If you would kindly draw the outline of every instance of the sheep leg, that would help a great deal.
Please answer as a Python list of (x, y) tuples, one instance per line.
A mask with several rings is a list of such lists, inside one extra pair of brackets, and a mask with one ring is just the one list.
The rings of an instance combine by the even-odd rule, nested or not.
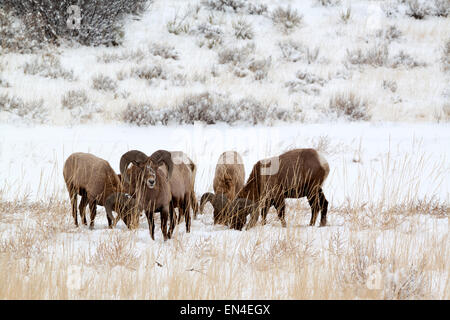
[(271, 206), (271, 201), (266, 201), (263, 208), (261, 209), (262, 225), (264, 225), (266, 224), (266, 220), (267, 214)]
[(90, 227), (88, 228), (93, 229), (94, 227), (94, 223), (97, 212), (96, 213), (97, 206), (97, 202), (94, 200), (89, 202), (90, 216)]
[(155, 228), (154, 219), (154, 213), (155, 212), (146, 210), (145, 212), (145, 216), (146, 215), (149, 227), (149, 232), (152, 239), (153, 241), (154, 239), (154, 226)]
[(189, 207), (192, 207), (193, 212), (194, 216), (194, 219), (197, 219), (197, 215), (199, 212), (199, 208), (197, 200), (195, 193), (196, 192), (192, 192), (190, 196), (190, 200)]
[(87, 225), (86, 216), (85, 212), (88, 204), (88, 200), (87, 193), (84, 191), (80, 191), (81, 199), (79, 206), (79, 209), (82, 222), (85, 225)]
[(69, 188), (70, 198), (72, 206), (72, 213), (74, 220), (75, 226), (78, 227), (77, 210), (77, 194), (73, 188)]
[(285, 214), (285, 203), (284, 199), (276, 206), (278, 217), (281, 222), (282, 227), (284, 228), (286, 227)]
[(189, 201), (185, 201), (184, 203), (179, 210), (181, 211), (185, 218), (186, 232), (186, 233), (190, 233), (191, 220), (190, 213), (190, 208)]
[(321, 210), (321, 217), (320, 226), (326, 226), (327, 222), (326, 215), (327, 217), (328, 202), (324, 195), (324, 194), (321, 188), (319, 190), (319, 202)]
[(310, 205), (312, 214), (311, 215), (310, 226), (314, 226), (316, 221), (317, 216), (319, 211), (319, 198), (318, 194), (314, 194), (309, 196), (308, 197), (308, 201)]
[(172, 203), (170, 203), (169, 208), (169, 217), (170, 221), (169, 234), (169, 239), (170, 239), (173, 233), (173, 231), (177, 222), (175, 218), (175, 212)]
[(169, 237), (168, 236), (167, 224), (169, 215), (169, 209), (168, 207), (162, 209), (160, 214), (161, 216), (161, 228), (163, 235), (164, 241), (168, 240)]

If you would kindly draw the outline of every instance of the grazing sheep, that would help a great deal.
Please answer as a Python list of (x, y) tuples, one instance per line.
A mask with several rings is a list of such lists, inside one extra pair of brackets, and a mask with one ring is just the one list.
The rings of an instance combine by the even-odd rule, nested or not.
[[(219, 194), (221, 193), (226, 195), (228, 199), (233, 199), (236, 195), (242, 188), (244, 184), (245, 180), (245, 170), (241, 156), (235, 151), (228, 151), (221, 154), (219, 158), (216, 166), (214, 179), (213, 184), (214, 193)], [(199, 212), (202, 212), (201, 208)]]
[(140, 212), (142, 211), (136, 200), (126, 193), (113, 193), (106, 199), (105, 208), (108, 217), (113, 217), (112, 210), (119, 214), (114, 221), (113, 226), (115, 226), (118, 220), (121, 218), (129, 229), (133, 229), (137, 228), (139, 224), (139, 220)]
[[(146, 216), (149, 223), (150, 235), (154, 240), (154, 227), (153, 212), (161, 212), (161, 227), (165, 239), (170, 238), (176, 223), (174, 216), (174, 209), (178, 207), (179, 215), (184, 216), (186, 224), (186, 232), (190, 232), (190, 214), (189, 210), (191, 206), (195, 209), (195, 205), (191, 203), (195, 197), (193, 194), (193, 184), (195, 172), (195, 164), (193, 168), (188, 161), (184, 159), (183, 153), (173, 153), (163, 150), (159, 150), (155, 152), (149, 157), (140, 151), (136, 150), (132, 150), (123, 155), (120, 162), (120, 167), (122, 179), (124, 183), (125, 189), (128, 193), (138, 198), (145, 209)], [(162, 161), (166, 164), (167, 170), (157, 168)], [(167, 234), (167, 218), (170, 218), (170, 226), (169, 231)], [(131, 162), (133, 166), (127, 169)], [(155, 181), (159, 181), (158, 188)], [(141, 181), (146, 181), (143, 186)], [(140, 196), (139, 191), (144, 191)]]
[(246, 222), (247, 215), (251, 215), (254, 210), (257, 210), (257, 206), (250, 200), (241, 198), (237, 198), (231, 201), (223, 194), (204, 193), (201, 198), (201, 206), (204, 206), (208, 202), (212, 203), (213, 208), (214, 224), (223, 224), (237, 230), (242, 230)]
[[(315, 149), (294, 149), (279, 156), (268, 159), (258, 161), (254, 166), (246, 183), (242, 190), (238, 193), (238, 198), (247, 198), (254, 202), (258, 202), (261, 208), (261, 213), (264, 225), (266, 218), (267, 212), (273, 204), (277, 210), (278, 216), (283, 227), (286, 227), (285, 216), (285, 198), (296, 198), (307, 197), (312, 211), (310, 225), (314, 226), (319, 210), (321, 210), (321, 220), (320, 225), (325, 227), (328, 203), (321, 188), (330, 171), (328, 163)], [(259, 217), (259, 213), (257, 209), (247, 226), (247, 230), (255, 225)]]
[[(90, 228), (94, 228), (94, 222), (96, 215), (96, 205), (104, 206), (108, 196), (114, 193), (122, 191), (122, 186), (119, 178), (106, 160), (97, 157), (88, 153), (73, 153), (65, 160), (63, 171), (63, 175), (70, 198), (72, 206), (72, 213), (76, 227), (78, 226), (77, 211), (77, 195), (82, 196), (79, 207), (82, 224), (86, 224), (85, 209), (88, 203), (90, 210)], [(113, 220), (111, 216), (107, 216), (108, 220), (108, 224), (111, 228)]]

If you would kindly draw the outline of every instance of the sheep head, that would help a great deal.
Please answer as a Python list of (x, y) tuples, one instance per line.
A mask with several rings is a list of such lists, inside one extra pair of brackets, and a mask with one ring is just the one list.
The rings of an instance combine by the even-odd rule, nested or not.
[(129, 183), (129, 178), (127, 175), (127, 169), (129, 164), (132, 163), (140, 170), (140, 175), (139, 180), (145, 182), (146, 186), (151, 189), (155, 187), (156, 183), (156, 172), (161, 165), (165, 165), (168, 171), (167, 180), (169, 180), (171, 176), (173, 168), (173, 163), (170, 152), (163, 150), (159, 150), (155, 152), (150, 156), (148, 156), (144, 153), (140, 151), (136, 150), (132, 150), (127, 152), (121, 157), (120, 164), (120, 169), (122, 178), (125, 182)]

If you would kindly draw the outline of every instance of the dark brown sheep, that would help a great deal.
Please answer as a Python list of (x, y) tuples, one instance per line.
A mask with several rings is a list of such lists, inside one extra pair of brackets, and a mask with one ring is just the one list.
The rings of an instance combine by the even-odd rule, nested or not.
[[(215, 174), (213, 182), (213, 188), (215, 194), (225, 194), (228, 199), (234, 199), (236, 195), (242, 188), (244, 184), (245, 180), (245, 170), (241, 156), (235, 151), (228, 151), (221, 154), (218, 160), (215, 170)], [(199, 210), (202, 212), (202, 209)]]
[[(149, 223), (150, 235), (154, 240), (154, 227), (153, 212), (161, 212), (161, 227), (163, 231), (164, 238), (170, 238), (176, 223), (173, 210), (177, 207), (180, 215), (185, 217), (186, 227), (186, 232), (190, 232), (190, 208), (195, 195), (193, 195), (193, 176), (195, 172), (190, 165), (185, 164), (184, 157), (180, 157), (180, 153), (173, 153), (163, 150), (158, 150), (149, 157), (137, 150), (132, 150), (123, 155), (120, 163), (120, 167), (122, 178), (126, 191), (134, 197), (139, 198), (139, 204), (144, 203), (145, 212)], [(156, 175), (160, 175), (166, 178), (164, 185), (159, 177), (153, 180), (161, 181), (161, 185), (156, 189), (150, 180)], [(150, 170), (159, 161), (164, 161), (167, 165), (167, 169)], [(147, 180), (146, 187), (144, 186), (145, 192), (139, 196), (138, 191), (142, 189), (142, 179)], [(167, 218), (171, 219), (168, 234), (167, 232)], [(134, 163), (132, 167), (128, 169), (127, 168), (130, 163)], [(147, 178), (142, 178), (143, 172)]]
[[(107, 216), (114, 219), (113, 225), (114, 227), (119, 219), (122, 219), (126, 225), (130, 229), (134, 229), (138, 227), (139, 223), (139, 217), (142, 210), (136, 201), (136, 199), (132, 198), (129, 194), (125, 193), (113, 193), (106, 199), (105, 208)], [(118, 214), (116, 218), (113, 218), (112, 211), (114, 211)]]
[(231, 201), (223, 194), (204, 193), (201, 198), (201, 205), (204, 206), (208, 202), (212, 203), (213, 209), (214, 224), (223, 224), (237, 230), (242, 230), (246, 222), (247, 216), (252, 214), (253, 211), (257, 210), (257, 206), (251, 201), (247, 199), (239, 198), (234, 199)]
[[(122, 192), (122, 186), (119, 178), (106, 160), (97, 157), (88, 153), (73, 153), (65, 160), (63, 171), (63, 175), (70, 198), (72, 206), (72, 213), (76, 227), (78, 226), (77, 211), (77, 195), (81, 195), (81, 199), (79, 207), (82, 223), (86, 225), (85, 209), (88, 203), (90, 210), (90, 228), (94, 228), (94, 222), (96, 215), (96, 205), (104, 206), (106, 202), (107, 197), (113, 193)], [(110, 228), (112, 223), (111, 217), (107, 216)]]
[[(307, 197), (312, 211), (310, 226), (314, 225), (319, 211), (321, 209), (321, 220), (320, 225), (325, 227), (328, 203), (322, 191), (322, 186), (330, 171), (327, 161), (314, 149), (295, 149), (282, 154), (280, 156), (258, 161), (254, 166), (246, 183), (242, 190), (238, 194), (238, 198), (246, 198), (258, 203), (261, 209), (263, 224), (265, 224), (266, 216), (269, 209), (273, 204), (277, 210), (278, 216), (283, 227), (286, 227), (285, 216), (285, 198), (296, 198)], [(247, 229), (253, 227), (256, 223), (259, 217), (259, 210), (256, 210), (247, 226)]]

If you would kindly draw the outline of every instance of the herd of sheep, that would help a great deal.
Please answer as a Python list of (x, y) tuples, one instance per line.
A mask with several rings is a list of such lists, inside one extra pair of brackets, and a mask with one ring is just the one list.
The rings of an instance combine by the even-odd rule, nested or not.
[[(190, 233), (191, 209), (195, 219), (198, 213), (202, 213), (207, 202), (213, 205), (214, 224), (223, 224), (240, 231), (247, 224), (246, 229), (253, 227), (261, 214), (263, 225), (268, 211), (272, 204), (276, 209), (282, 226), (286, 228), (285, 215), (285, 199), (307, 197), (312, 212), (310, 224), (314, 226), (319, 210), (321, 214), (320, 226), (325, 226), (328, 203), (322, 191), (322, 186), (330, 171), (327, 161), (315, 149), (294, 149), (272, 158), (260, 160), (254, 166), (245, 184), (245, 170), (241, 156), (235, 151), (224, 152), (219, 158), (216, 168), (213, 183), (214, 193), (206, 192), (198, 203), (194, 192), (196, 169), (194, 162), (184, 153), (180, 151), (171, 152), (160, 149), (149, 156), (139, 150), (131, 150), (122, 155), (120, 162), (120, 174), (116, 173), (107, 161), (88, 153), (72, 153), (65, 162), (63, 172), (64, 178), (70, 198), (75, 225), (78, 226), (77, 197), (82, 196), (78, 207), (83, 225), (87, 224), (85, 212), (88, 204), (90, 211), (90, 228), (94, 227), (97, 205), (105, 207), (109, 227), (113, 228), (120, 219), (131, 229), (138, 228), (140, 214), (144, 211), (148, 221), (150, 236), (154, 240), (154, 213), (159, 211), (161, 218), (161, 227), (164, 240), (170, 239), (175, 226), (184, 216), (186, 232)], [(115, 218), (112, 211), (118, 213)], [(178, 209), (177, 216), (174, 209)]]

